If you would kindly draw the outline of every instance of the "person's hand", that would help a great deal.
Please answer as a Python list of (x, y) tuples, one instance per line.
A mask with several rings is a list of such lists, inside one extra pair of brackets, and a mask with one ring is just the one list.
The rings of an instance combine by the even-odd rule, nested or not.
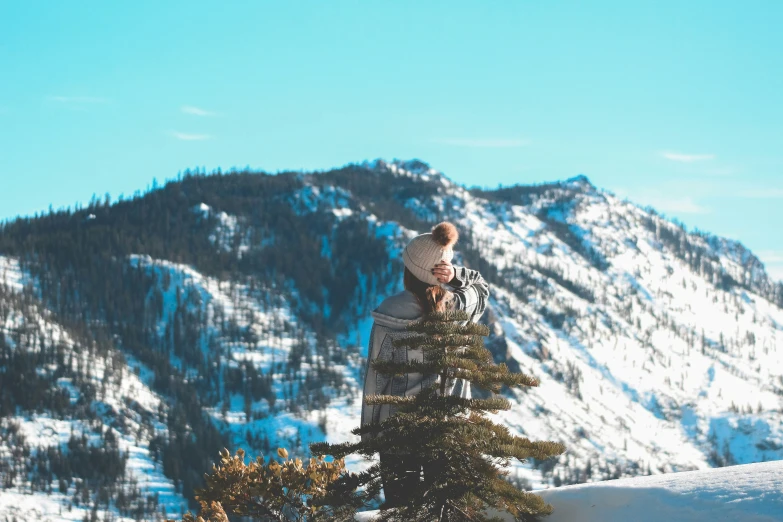
[(433, 273), (440, 283), (447, 283), (453, 279), (455, 275), (455, 270), (453, 266), (450, 262), (446, 261), (442, 261), (435, 265), (435, 267), (430, 271)]

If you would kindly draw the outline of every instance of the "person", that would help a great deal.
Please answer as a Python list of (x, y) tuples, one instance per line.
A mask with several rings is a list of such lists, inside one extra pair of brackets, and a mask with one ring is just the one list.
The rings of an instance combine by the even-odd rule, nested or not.
[[(452, 223), (444, 222), (434, 227), (431, 232), (413, 237), (402, 253), (404, 268), (404, 291), (386, 298), (372, 313), (373, 321), (369, 342), (367, 368), (365, 376), (361, 417), (361, 426), (381, 422), (394, 414), (394, 407), (389, 405), (367, 405), (363, 398), (373, 394), (407, 396), (413, 395), (438, 382), (438, 376), (411, 373), (393, 378), (376, 372), (372, 367), (372, 362), (378, 360), (392, 360), (399, 362), (424, 358), (421, 350), (393, 346), (392, 341), (416, 334), (406, 331), (407, 325), (434, 311), (459, 310), (465, 311), (473, 322), (477, 322), (485, 311), (489, 294), (488, 285), (478, 271), (451, 264), (454, 246), (458, 239), (457, 229)], [(411, 455), (380, 453), (382, 483), (387, 507), (399, 506), (420, 483), (423, 468), (425, 480), (429, 474), (438, 472), (432, 465), (427, 469)], [(446, 394), (470, 398), (469, 382), (455, 379), (446, 386)], [(372, 436), (366, 433), (363, 438)]]

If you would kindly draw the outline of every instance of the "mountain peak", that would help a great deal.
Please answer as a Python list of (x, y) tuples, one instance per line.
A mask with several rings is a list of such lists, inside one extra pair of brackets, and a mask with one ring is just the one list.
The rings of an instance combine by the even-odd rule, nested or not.
[(367, 168), (374, 169), (388, 170), (398, 174), (420, 177), (425, 176), (444, 176), (441, 172), (431, 167), (428, 163), (416, 158), (407, 160), (395, 159), (389, 162), (379, 158), (371, 161), (364, 161), (361, 165)]
[(583, 174), (579, 174), (566, 180), (565, 184), (572, 186), (576, 186), (585, 189), (594, 190), (597, 188), (592, 183), (587, 176)]
[(417, 174), (434, 174), (438, 172), (427, 163), (416, 158), (408, 160), (395, 160), (391, 163), (409, 172)]

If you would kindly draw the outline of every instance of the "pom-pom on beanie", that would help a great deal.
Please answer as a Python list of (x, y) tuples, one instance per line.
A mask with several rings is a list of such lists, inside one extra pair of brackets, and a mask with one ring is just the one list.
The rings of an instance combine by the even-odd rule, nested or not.
[(403, 259), (405, 267), (418, 279), (430, 285), (441, 285), (431, 270), (440, 261), (451, 261), (453, 257), (453, 252), (452, 248), (459, 238), (456, 227), (448, 222), (442, 222), (433, 228), (431, 233), (422, 234), (415, 237), (410, 241), (403, 252)]

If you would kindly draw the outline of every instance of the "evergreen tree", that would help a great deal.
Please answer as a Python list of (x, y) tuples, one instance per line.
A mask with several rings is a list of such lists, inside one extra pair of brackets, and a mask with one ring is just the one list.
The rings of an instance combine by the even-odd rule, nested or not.
[[(513, 457), (521, 461), (530, 458), (541, 460), (564, 453), (565, 447), (557, 442), (535, 442), (511, 434), (508, 429), (491, 421), (485, 413), (510, 409), (510, 401), (498, 395), (483, 399), (449, 396), (446, 392), (453, 379), (463, 379), (480, 388), (498, 394), (504, 385), (509, 387), (538, 386), (538, 380), (521, 373), (511, 373), (505, 364), (495, 365), (482, 339), (490, 333), (486, 326), (470, 322), (463, 311), (435, 312), (407, 326), (414, 335), (393, 341), (395, 346), (421, 350), (424, 359), (405, 362), (373, 361), (373, 367), (380, 373), (391, 376), (415, 373), (439, 376), (435, 383), (414, 396), (378, 395), (367, 397), (367, 404), (391, 404), (395, 414), (380, 423), (353, 430), (354, 435), (371, 434), (361, 442), (337, 444), (317, 443), (310, 446), (314, 454), (330, 454), (340, 459), (354, 452), (370, 457), (379, 452), (412, 456), (424, 466), (424, 479), (419, 481), (407, 502), (393, 509), (382, 506), (381, 520), (398, 521), (492, 521), (488, 512), (494, 508), (512, 513), (519, 521), (532, 516), (550, 514), (553, 508), (536, 495), (519, 490), (503, 478), (509, 473), (504, 469)], [(360, 476), (360, 481), (370, 489), (377, 489), (383, 470), (379, 463)], [(384, 475), (386, 481), (403, 478)]]

